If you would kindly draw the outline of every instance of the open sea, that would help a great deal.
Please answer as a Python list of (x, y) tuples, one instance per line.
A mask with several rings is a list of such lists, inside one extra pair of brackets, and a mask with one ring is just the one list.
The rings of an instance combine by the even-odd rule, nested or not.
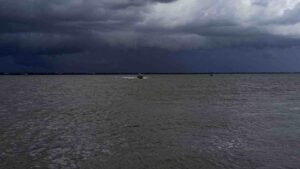
[(212, 77), (208, 75), (149, 75), (147, 79), (140, 80), (130, 76), (121, 75), (105, 76), (100, 75), (90, 76), (63, 76), (0, 76), (0, 169), (100, 169), (300, 169), (300, 74), (256, 75), (216, 75)]

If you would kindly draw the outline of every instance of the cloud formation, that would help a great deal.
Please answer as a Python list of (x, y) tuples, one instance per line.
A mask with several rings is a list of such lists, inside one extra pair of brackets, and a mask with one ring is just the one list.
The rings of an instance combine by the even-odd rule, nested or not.
[[(300, 0), (100, 0), (0, 0), (0, 57), (10, 57), (17, 58), (26, 56), (35, 57), (72, 55), (77, 56), (85, 53), (93, 53), (93, 55), (109, 55), (116, 56), (111, 51), (121, 51), (117, 58), (121, 58), (122, 50), (132, 51), (153, 50), (173, 52), (192, 50), (204, 50), (224, 48), (246, 47), (253, 48), (286, 48), (300, 45)], [(110, 48), (105, 52), (101, 51)]]

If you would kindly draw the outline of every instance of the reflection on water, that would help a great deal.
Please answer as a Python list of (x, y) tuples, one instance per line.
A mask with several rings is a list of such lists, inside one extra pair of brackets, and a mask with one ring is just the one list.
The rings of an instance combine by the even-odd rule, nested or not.
[(148, 169), (228, 169), (250, 169), (254, 168), (269, 169), (298, 169), (300, 165), (300, 75), (217, 75), (213, 77), (206, 75), (179, 75), (177, 76), (151, 76), (146, 80), (131, 79), (120, 76), (0, 76), (0, 168), (63, 168)]

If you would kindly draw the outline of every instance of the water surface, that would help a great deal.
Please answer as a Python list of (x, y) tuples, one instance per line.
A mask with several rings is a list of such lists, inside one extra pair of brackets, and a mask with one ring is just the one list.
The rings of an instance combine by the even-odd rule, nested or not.
[(300, 75), (218, 75), (211, 77), (207, 75), (173, 75), (163, 76), (155, 75), (145, 80), (141, 80), (120, 76), (0, 76), (0, 168), (10, 169), (37, 168), (130, 169), (300, 169)]

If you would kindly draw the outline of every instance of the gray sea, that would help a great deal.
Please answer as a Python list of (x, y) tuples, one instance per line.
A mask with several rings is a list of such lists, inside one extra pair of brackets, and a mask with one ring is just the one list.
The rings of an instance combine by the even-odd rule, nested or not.
[(150, 75), (146, 80), (139, 80), (129, 76), (116, 75), (110, 76), (0, 76), (0, 169), (35, 169), (39, 168), (62, 169), (234, 169), (300, 169), (300, 74), (294, 74), (290, 75), (216, 75), (212, 77), (208, 75)]

